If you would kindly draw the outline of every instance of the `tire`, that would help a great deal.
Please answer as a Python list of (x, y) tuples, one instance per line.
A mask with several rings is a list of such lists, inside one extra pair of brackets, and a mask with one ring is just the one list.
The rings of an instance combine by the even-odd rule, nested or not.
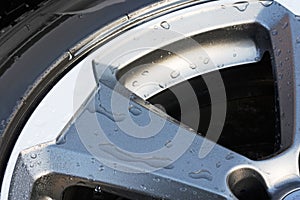
[[(100, 0), (96, 1), (38, 0), (15, 0), (5, 1), (0, 11), (0, 125), (0, 179), (2, 184), (1, 199), (96, 199), (289, 199), (300, 194), (299, 161), (299, 122), (298, 96), (299, 85), (300, 19), (294, 6), (298, 3), (287, 3), (283, 0), (238, 1), (234, 0), (216, 1)], [(52, 98), (53, 106), (62, 109), (70, 95), (68, 90), (58, 92), (69, 79), (73, 80), (74, 90), (71, 96), (73, 105), (72, 115), (63, 124), (63, 128), (49, 137), (42, 132), (43, 127), (50, 129), (53, 122), (44, 116), (56, 114), (41, 112), (44, 103), (52, 109), (48, 100)], [(95, 80), (94, 87), (78, 89), (79, 85), (87, 85)], [(82, 79), (84, 68), (90, 79)], [(275, 164), (284, 169), (280, 172), (274, 168)], [(41, 129), (27, 128), (41, 125)], [(83, 98), (77, 103), (76, 95)], [(37, 130), (42, 133), (28, 134)], [(164, 146), (157, 151), (158, 144)], [(38, 117), (44, 118), (40, 124)], [(39, 141), (43, 137), (47, 139)]]
[(87, 38), (97, 30), (109, 23), (135, 10), (154, 2), (153, 0), (139, 2), (133, 1), (111, 1), (111, 5), (105, 6), (94, 12), (89, 11), (85, 14), (85, 10), (92, 8), (95, 4), (103, 2), (85, 1), (78, 1), (74, 2), (66, 1), (25, 1), (6, 1), (0, 15), (1, 24), (0, 47), (0, 90), (3, 94), (0, 100), (1, 109), (0, 114), (1, 125), (0, 130), (1, 137), (0, 141), (0, 180), (2, 180), (6, 165), (13, 147), (23, 127), (33, 111), (45, 95), (77, 62), (73, 60), (69, 62), (69, 49), (81, 48), (75, 45), (79, 42)]

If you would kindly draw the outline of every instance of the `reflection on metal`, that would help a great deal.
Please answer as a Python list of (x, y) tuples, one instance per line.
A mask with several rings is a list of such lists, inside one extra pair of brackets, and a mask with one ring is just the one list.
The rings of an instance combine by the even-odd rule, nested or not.
[[(300, 34), (300, 23), (292, 13), (276, 2), (269, 4), (265, 1), (252, 1), (245, 3), (230, 1), (220, 1), (196, 5), (177, 10), (173, 3), (169, 10), (175, 10), (163, 16), (156, 15), (140, 17), (136, 14), (130, 15), (130, 28), (136, 23), (140, 25), (124, 32), (100, 47), (82, 61), (56, 85), (40, 104), (27, 123), (16, 145), (9, 162), (1, 192), (1, 199), (61, 199), (64, 190), (73, 185), (85, 185), (92, 188), (100, 186), (101, 190), (134, 199), (146, 196), (150, 198), (181, 199), (235, 199), (227, 183), (228, 177), (241, 169), (252, 169), (259, 178), (264, 180), (268, 195), (282, 198), (289, 192), (281, 193), (287, 186), (299, 184), (298, 156), (299, 152), (299, 115), (300, 97), (298, 92), (300, 83), (299, 70), (296, 66), (300, 66), (299, 45), (295, 40)], [(266, 50), (270, 51), (273, 58), (274, 71), (277, 81), (280, 110), (282, 114), (281, 122), (282, 144), (287, 150), (282, 153), (264, 161), (253, 161), (216, 144), (207, 157), (199, 158), (199, 147), (205, 140), (187, 127), (181, 125), (144, 100), (165, 89), (195, 76), (222, 68), (258, 61)], [(96, 109), (96, 119), (102, 123), (108, 123), (103, 133), (119, 147), (142, 154), (146, 150), (152, 151), (160, 145), (165, 145), (165, 149), (177, 147), (172, 140), (172, 135), (167, 134), (171, 130), (181, 130), (184, 135), (193, 139), (179, 157), (167, 166), (160, 167), (150, 173), (129, 173), (121, 169), (142, 169), (133, 162), (116, 163), (114, 158), (107, 153), (104, 161), (91, 154), (81, 140), (75, 125), (83, 114), (92, 110), (96, 104), (89, 108), (89, 102), (97, 102), (97, 86), (113, 89), (118, 79), (128, 90), (123, 87), (123, 97), (129, 101), (133, 101), (138, 108), (126, 107), (134, 121), (144, 126), (148, 124), (137, 119), (145, 112), (157, 119), (164, 119), (169, 127), (153, 137), (155, 146), (146, 146), (150, 143), (137, 142), (133, 145), (125, 143), (129, 137), (118, 128), (117, 123), (111, 120), (117, 112), (107, 109)], [(133, 69), (132, 73), (127, 74), (131, 69), (129, 64), (146, 55), (150, 55), (158, 49), (167, 50), (162, 57), (140, 68)], [(260, 30), (249, 29), (255, 23), (268, 31), (272, 48), (267, 45), (263, 38), (253, 38), (253, 33)], [(102, 71), (93, 71), (92, 62), (105, 65), (108, 70), (100, 85), (93, 79)], [(228, 28), (245, 30), (245, 34), (237, 34), (235, 38), (229, 39)], [(198, 47), (185, 42), (185, 38), (194, 38), (197, 42), (197, 35), (201, 46), (200, 54)], [(145, 84), (149, 75), (160, 68), (155, 77), (155, 85)], [(87, 126), (86, 131), (93, 139), (99, 138), (99, 133)], [(64, 136), (64, 142), (55, 143), (58, 136)], [(118, 25), (119, 28), (126, 28), (128, 21)], [(110, 29), (107, 33), (116, 33), (121, 30)], [(158, 9), (169, 3), (153, 6)], [(292, 192), (285, 199), (299, 194)], [(141, 98), (130, 95), (132, 90)], [(105, 145), (96, 139), (94, 143)], [(202, 40), (204, 36), (213, 40)], [(109, 105), (106, 101), (102, 106)], [(89, 123), (82, 117), (84, 123)], [(144, 138), (134, 138), (138, 141)], [(142, 15), (148, 11), (143, 10)], [(168, 51), (172, 47), (172, 52)]]

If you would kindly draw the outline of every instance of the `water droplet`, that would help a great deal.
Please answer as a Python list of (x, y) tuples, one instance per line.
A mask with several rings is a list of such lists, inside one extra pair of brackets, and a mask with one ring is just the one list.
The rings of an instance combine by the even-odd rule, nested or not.
[(139, 81), (133, 81), (132, 84), (133, 87), (135, 87), (139, 85), (138, 82)]
[(179, 189), (181, 192), (186, 192), (187, 190), (187, 188), (183, 187)]
[(220, 168), (222, 164), (221, 163), (220, 161), (216, 163), (216, 168)]
[(146, 76), (149, 74), (149, 71), (146, 70), (142, 72), (141, 75)]
[(211, 172), (207, 170), (197, 170), (199, 171), (191, 172), (189, 173), (189, 177), (193, 178), (194, 179), (204, 179), (210, 181), (212, 181), (213, 178)]
[(104, 166), (102, 165), (100, 165), (98, 170), (101, 172), (104, 170)]
[(223, 9), (226, 9), (226, 6), (225, 5), (221, 5), (222, 10)]
[(95, 180), (94, 176), (90, 174), (89, 176), (88, 174), (88, 178), (93, 181)]
[(164, 169), (173, 169), (174, 167), (175, 166), (171, 164), (169, 165), (164, 167)]
[(152, 179), (154, 180), (153, 181), (158, 183), (159, 181), (160, 183), (160, 178), (156, 177)]
[(273, 0), (263, 0), (259, 2), (261, 3), (261, 5), (265, 6), (263, 7), (268, 7), (272, 5), (273, 4)]
[(94, 163), (95, 163), (96, 159), (95, 161), (95, 158), (91, 158), (91, 162)]
[(33, 153), (29, 156), (33, 159), (36, 159), (37, 158), (37, 154)]
[(161, 22), (160, 26), (165, 29), (170, 29), (170, 24), (166, 21), (162, 21), (164, 22)]
[(276, 52), (276, 56), (280, 56), (282, 51), (280, 50), (282, 49), (278, 49)]
[(223, 68), (224, 66), (224, 64), (219, 64), (221, 65), (217, 65), (217, 68)]
[(197, 66), (194, 64), (190, 64), (190, 68), (192, 69), (196, 69)]
[(283, 26), (282, 24), (282, 29), (286, 29), (288, 26), (289, 25), (288, 22), (284, 22)]
[(159, 28), (158, 27), (156, 24), (154, 27), (155, 30)]
[(20, 57), (18, 56), (14, 56), (14, 60), (15, 62), (20, 60)]
[(30, 25), (28, 24), (26, 25), (25, 26), (25, 27), (27, 30), (28, 31), (32, 30), (30, 29)]
[(238, 55), (235, 53), (233, 53), (233, 57), (236, 57)]
[(31, 167), (29, 168), (31, 168), (35, 167), (34, 166), (33, 162), (32, 164), (31, 162), (29, 166)]
[(142, 112), (143, 111), (139, 108), (133, 105), (130, 105), (129, 107), (129, 111), (132, 115), (137, 116), (141, 114)]
[(56, 143), (58, 145), (62, 145), (66, 143), (66, 135), (64, 134), (65, 135), (61, 135), (61, 136), (57, 138)]
[(271, 34), (274, 36), (278, 35), (278, 31), (275, 29), (271, 31)]
[(160, 83), (159, 86), (159, 87), (163, 89), (165, 87), (164, 84)]
[(5, 120), (1, 120), (0, 125), (0, 131), (3, 131), (4, 130), (6, 125), (6, 121)]
[(299, 35), (296, 39), (296, 43), (300, 44), (300, 37)]
[(67, 51), (68, 56), (68, 60), (72, 60), (73, 58), (73, 56), (71, 52), (69, 51)]
[(173, 71), (172, 71), (170, 75), (172, 77), (170, 78), (174, 78), (173, 79), (178, 77), (180, 74), (180, 72), (175, 70)]
[(226, 160), (230, 160), (234, 158), (234, 157), (233, 153), (229, 153), (225, 158)]
[(238, 2), (234, 3), (234, 7), (238, 9), (239, 11), (244, 12), (247, 8), (249, 4), (249, 2), (245, 1), (240, 1), (242, 2)]
[(102, 192), (101, 185), (100, 187), (99, 185), (95, 187), (94, 191), (97, 193), (101, 193)]
[(171, 148), (173, 146), (172, 142), (173, 141), (169, 140), (164, 144), (166, 146), (164, 147)]
[(80, 163), (78, 161), (76, 164), (76, 167), (80, 167)]
[(300, 21), (300, 16), (296, 15), (295, 16), (296, 20), (299, 21)]
[(208, 64), (210, 60), (209, 58), (205, 58), (203, 61), (204, 64)]
[(147, 190), (147, 187), (144, 185), (140, 185), (140, 188), (143, 190)]

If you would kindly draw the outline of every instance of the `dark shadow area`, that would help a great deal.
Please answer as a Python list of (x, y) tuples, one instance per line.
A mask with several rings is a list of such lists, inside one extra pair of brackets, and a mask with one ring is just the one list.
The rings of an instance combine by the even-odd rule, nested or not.
[[(266, 52), (261, 61), (255, 63), (232, 67), (219, 70), (224, 82), (227, 98), (227, 109), (226, 118), (223, 130), (217, 143), (249, 158), (255, 160), (262, 159), (273, 154), (280, 149), (280, 145), (276, 140), (279, 134), (279, 116), (277, 113), (276, 98), (276, 87), (274, 79), (270, 55)], [(210, 121), (211, 113), (211, 101), (208, 89), (201, 75), (188, 81), (193, 88), (198, 98), (200, 113), (200, 118), (199, 127), (193, 127), (188, 121), (182, 122), (196, 130), (205, 137)], [(180, 83), (156, 95), (147, 101), (153, 104), (161, 104), (165, 109), (168, 114), (179, 121), (181, 121), (181, 116), (185, 115), (185, 112), (193, 112), (193, 108), (186, 111), (182, 111), (178, 101), (175, 96), (171, 91), (176, 89), (174, 87), (180, 88)], [(181, 102), (181, 104), (190, 103), (187, 97), (185, 102)]]
[(96, 192), (94, 188), (92, 188), (81, 186), (73, 186), (66, 189), (63, 194), (63, 200), (129, 200), (129, 199), (121, 197), (120, 196), (109, 193), (102, 191), (101, 192), (99, 191)]

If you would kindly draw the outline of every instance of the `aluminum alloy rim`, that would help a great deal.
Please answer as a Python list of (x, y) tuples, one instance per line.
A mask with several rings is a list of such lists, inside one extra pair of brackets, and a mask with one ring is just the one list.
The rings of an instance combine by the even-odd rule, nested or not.
[[(171, 199), (214, 199), (235, 198), (230, 189), (230, 176), (243, 170), (247, 170), (261, 177), (270, 195), (274, 198), (282, 198), (300, 185), (298, 164), (299, 148), (298, 99), (299, 95), (297, 91), (299, 85), (298, 68), (300, 61), (298, 54), (300, 46), (298, 41), (300, 33), (300, 26), (299, 17), (276, 2), (264, 1), (236, 2), (231, 1), (221, 2), (187, 2), (167, 2), (153, 6), (133, 14), (126, 20), (121, 19), (113, 29), (105, 30), (107, 34), (117, 33), (122, 27), (129, 29), (101, 46), (83, 60), (51, 90), (37, 108), (24, 128), (17, 142), (9, 162), (2, 187), (1, 199), (19, 199), (38, 198), (60, 199), (63, 192), (69, 186), (81, 184), (96, 188), (101, 186), (101, 190), (120, 194), (134, 198), (142, 196)], [(277, 78), (279, 87), (280, 110), (287, 116), (281, 121), (283, 133), (292, 133), (293, 139), (288, 134), (282, 138), (282, 145), (287, 146), (292, 139), (292, 145), (282, 153), (271, 158), (261, 161), (253, 161), (216, 144), (207, 157), (199, 159), (197, 149), (204, 139), (187, 128), (179, 125), (171, 119), (167, 121), (169, 126), (181, 130), (188, 135), (193, 135), (193, 140), (188, 149), (171, 166), (165, 167), (150, 173), (129, 174), (112, 167), (108, 167), (92, 155), (82, 143), (73, 126), (80, 114), (85, 111), (87, 101), (94, 97), (98, 84), (94, 77), (99, 77), (100, 72), (93, 69), (102, 69), (96, 65), (114, 66), (106, 69), (112, 71), (110, 76), (102, 78), (101, 87), (110, 90), (118, 79), (117, 74), (133, 61), (151, 52), (155, 49), (161, 49), (178, 41), (202, 33), (231, 26), (254, 23), (259, 24), (269, 31), (272, 46), (282, 50), (281, 55), (275, 57), (275, 67), (278, 75), (283, 74), (283, 79)], [(218, 47), (209, 45), (200, 46), (213, 64), (207, 67), (197, 66), (197, 73), (193, 68), (195, 51), (200, 51), (196, 47), (192, 49), (186, 48), (178, 53), (184, 56), (188, 60), (184, 69), (169, 67), (171, 73), (176, 70), (183, 74), (182, 78), (174, 79), (170, 76), (164, 76), (155, 82), (160, 84), (135, 91), (133, 82), (137, 80), (144, 86), (147, 80), (130, 74), (126, 74), (122, 83), (128, 90), (121, 95), (127, 98), (131, 97), (131, 90), (141, 97), (134, 100), (138, 105), (143, 104), (139, 108), (141, 112), (150, 112), (159, 119), (168, 117), (151, 105), (144, 105), (144, 100), (154, 95), (162, 90), (192, 77), (222, 68), (226, 68), (245, 63), (256, 62), (261, 56), (260, 50), (268, 47), (260, 46), (248, 38), (242, 38), (239, 45), (248, 47), (238, 49), (238, 45), (233, 41), (229, 40), (225, 41), (228, 55), (221, 59), (213, 57)], [(85, 49), (91, 48), (106, 34), (102, 33), (82, 49), (78, 51), (78, 55), (84, 53)], [(177, 57), (171, 57), (159, 64), (186, 62)], [(209, 19), (212, 13), (220, 20), (212, 20), (201, 22), (199, 18)], [(150, 70), (158, 65), (150, 65), (137, 69), (145, 72), (145, 67)], [(287, 67), (283, 69), (278, 66), (283, 59)], [(239, 54), (235, 60), (231, 58), (236, 50)], [(157, 11), (152, 17), (148, 14), (151, 9)], [(132, 74), (142, 74), (139, 70)], [(35, 138), (28, 142), (28, 138)], [(112, 50), (111, 46), (118, 47)], [(161, 82), (165, 88), (160, 87)], [(127, 194), (129, 190), (133, 194)], [(282, 25), (288, 23), (287, 27)]]

